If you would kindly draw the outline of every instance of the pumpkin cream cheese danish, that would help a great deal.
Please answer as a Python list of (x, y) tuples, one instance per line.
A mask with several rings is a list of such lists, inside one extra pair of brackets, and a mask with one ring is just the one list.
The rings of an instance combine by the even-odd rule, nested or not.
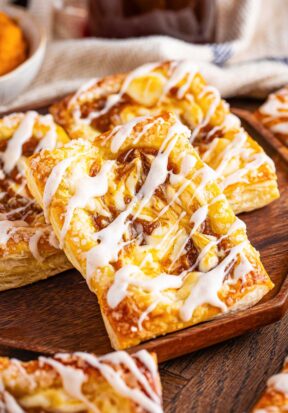
[(274, 93), (269, 95), (265, 103), (255, 112), (256, 118), (260, 120), (265, 127), (269, 130), (277, 137), (286, 145), (288, 146), (288, 86), (282, 88)]
[(16, 359), (0, 358), (0, 411), (4, 413), (78, 413), (163, 413), (162, 402), (161, 385), (157, 366), (156, 355), (148, 353), (145, 349), (131, 355), (123, 351), (113, 353), (98, 357), (92, 354), (80, 352), (69, 354), (56, 354), (53, 358), (41, 357), (37, 360), (26, 362), (22, 362)]
[(266, 389), (264, 393), (254, 408), (251, 413), (287, 413), (288, 409), (288, 358), (286, 358), (284, 364), (282, 371), (278, 374), (274, 375), (268, 379)]
[(51, 107), (51, 112), (56, 120), (67, 132), (72, 137), (92, 138), (96, 135), (105, 132), (118, 125), (126, 123), (136, 117), (168, 111), (175, 113), (191, 130), (190, 141), (199, 152), (203, 160), (215, 170), (218, 182), (231, 204), (235, 213), (253, 210), (267, 205), (279, 196), (274, 164), (259, 145), (247, 134), (240, 124), (240, 120), (230, 112), (228, 104), (222, 99), (218, 90), (207, 84), (195, 65), (188, 61), (173, 61), (144, 65), (127, 74), (114, 75), (99, 79), (93, 79), (79, 89), (77, 93), (64, 99)]
[(117, 349), (124, 349), (148, 339), (193, 325), (231, 311), (248, 307), (259, 301), (273, 286), (259, 259), (259, 255), (248, 241), (244, 223), (235, 216), (228, 202), (215, 181), (215, 172), (202, 161), (189, 142), (190, 130), (179, 121), (175, 115), (166, 113), (155, 117), (141, 117), (102, 135), (98, 135), (93, 142), (81, 139), (72, 141), (66, 145), (53, 151), (44, 151), (31, 157), (27, 163), (27, 176), (29, 188), (49, 218), (58, 239), (70, 261), (84, 276), (91, 290), (97, 295), (101, 310), (113, 347)]
[(16, 113), (0, 119), (0, 291), (25, 285), (58, 273), (72, 267), (59, 247), (58, 242), (52, 230), (51, 225), (46, 224), (42, 210), (32, 197), (27, 187), (24, 171), (25, 158), (42, 149), (52, 149), (68, 142), (68, 137), (61, 127), (57, 126), (50, 115), (41, 116), (33, 112), (25, 113)]

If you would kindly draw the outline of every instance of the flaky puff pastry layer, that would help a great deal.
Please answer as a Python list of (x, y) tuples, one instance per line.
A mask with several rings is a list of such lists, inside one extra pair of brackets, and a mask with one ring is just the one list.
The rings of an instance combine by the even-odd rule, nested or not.
[(44, 148), (52, 149), (67, 143), (69, 139), (63, 129), (54, 123), (51, 115), (43, 116), (39, 115), (35, 112), (16, 113), (0, 119), (0, 254), (0, 291), (25, 285), (58, 273), (72, 267), (59, 247), (58, 242), (52, 230), (51, 225), (46, 224), (42, 210), (32, 197), (27, 187), (24, 172), (24, 163), (26, 158)]
[(34, 155), (27, 161), (27, 176), (29, 188), (50, 219), (54, 230), (72, 264), (82, 273), (92, 291), (96, 293), (104, 320), (113, 346), (117, 349), (127, 348), (148, 339), (204, 321), (224, 313), (253, 305), (273, 286), (259, 259), (259, 255), (248, 241), (244, 223), (236, 218), (227, 200), (216, 183), (214, 171), (204, 164), (189, 142), (190, 131), (171, 113), (155, 117), (139, 118), (98, 137), (92, 143), (81, 139), (72, 141), (62, 148)]
[(255, 112), (256, 118), (260, 120), (267, 129), (269, 130), (277, 137), (286, 145), (288, 146), (288, 86), (282, 88), (274, 93), (270, 94), (264, 104)]
[(218, 180), (233, 208), (235, 213), (254, 210), (270, 203), (279, 196), (274, 164), (259, 145), (244, 131), (240, 124), (240, 120), (230, 112), (229, 106), (221, 97), (218, 90), (206, 83), (196, 66), (188, 61), (173, 61), (161, 63), (151, 64), (142, 66), (129, 73), (109, 76), (102, 79), (93, 79), (81, 88), (73, 95), (68, 97), (52, 106), (51, 111), (57, 122), (62, 125), (71, 137), (79, 137), (90, 138), (117, 125), (125, 123), (136, 117), (151, 114), (159, 114), (164, 111), (174, 112), (191, 130), (190, 142), (196, 147), (203, 158), (215, 170)]
[(16, 413), (32, 413), (36, 412), (47, 413), (138, 413), (162, 413), (161, 386), (157, 366), (156, 356), (143, 350), (131, 355), (124, 352), (116, 352), (100, 357), (88, 353), (58, 354), (53, 358), (41, 357), (37, 360), (28, 362), (22, 362), (15, 359), (0, 358), (0, 409), (3, 408), (3, 412)]
[(251, 413), (283, 413), (287, 412), (288, 408), (288, 358), (286, 358), (282, 371), (278, 374), (274, 375), (268, 379), (266, 389), (264, 393), (258, 402), (253, 409)]

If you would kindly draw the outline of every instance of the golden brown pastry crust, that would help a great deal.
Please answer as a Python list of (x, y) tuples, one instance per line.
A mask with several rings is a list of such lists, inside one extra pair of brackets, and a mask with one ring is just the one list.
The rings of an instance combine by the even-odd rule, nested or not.
[[(125, 348), (156, 336), (180, 329), (212, 318), (225, 312), (248, 307), (256, 303), (273, 285), (259, 259), (259, 255), (247, 240), (245, 225), (236, 218), (225, 197), (216, 184), (213, 170), (203, 163), (189, 142), (189, 130), (177, 120), (173, 114), (165, 114), (154, 118), (137, 119), (111, 132), (96, 137), (92, 143), (81, 139), (72, 141), (64, 147), (51, 152), (45, 151), (28, 159), (27, 176), (29, 188), (41, 206), (46, 209), (57, 237), (63, 242), (65, 254), (86, 279), (91, 290), (96, 293), (113, 348)], [(58, 181), (55, 187), (55, 175)]]
[(219, 183), (223, 188), (224, 192), (236, 213), (253, 210), (268, 204), (279, 197), (279, 192), (277, 186), (277, 180), (273, 163), (263, 150), (241, 127), (239, 119), (230, 113), (229, 106), (220, 96), (219, 92), (213, 87), (207, 85), (197, 68), (191, 63), (186, 61), (172, 62), (145, 65), (127, 74), (114, 75), (92, 81), (85, 85), (76, 93), (55, 104), (51, 108), (51, 112), (58, 123), (62, 125), (69, 135), (73, 138), (83, 137), (89, 139), (100, 133), (105, 132), (118, 124), (123, 124), (138, 116), (153, 114), (159, 114), (164, 111), (169, 111), (174, 113), (191, 129), (192, 133), (190, 140), (199, 151), (205, 162), (216, 171)]
[(288, 86), (282, 88), (274, 93), (270, 94), (265, 102), (260, 107), (255, 113), (256, 118), (260, 120), (267, 129), (269, 130), (277, 137), (288, 147)]
[(287, 412), (288, 408), (288, 360), (286, 357), (282, 371), (280, 373), (273, 376), (268, 380), (266, 389), (264, 393), (258, 402), (253, 409), (251, 413), (283, 413)]
[(39, 412), (44, 413), (78, 413), (163, 413), (161, 398), (161, 387), (159, 375), (157, 369), (157, 362), (155, 354), (150, 354), (144, 349), (131, 356), (124, 352), (117, 352), (98, 357), (87, 353), (59, 354), (52, 358), (41, 357), (37, 360), (28, 362), (21, 362), (14, 359), (0, 358), (0, 408), (10, 413), (22, 412), (29, 413)]
[(26, 114), (20, 113), (9, 115), (0, 120), (0, 161), (1, 165), (0, 176), (0, 291), (25, 285), (58, 273), (72, 267), (63, 252), (59, 248), (57, 240), (50, 225), (46, 224), (42, 210), (32, 197), (26, 185), (26, 180), (23, 169), (25, 159), (43, 146), (50, 148), (64, 144), (69, 140), (62, 128), (56, 125), (50, 115), (44, 116), (37, 115), (34, 111)]

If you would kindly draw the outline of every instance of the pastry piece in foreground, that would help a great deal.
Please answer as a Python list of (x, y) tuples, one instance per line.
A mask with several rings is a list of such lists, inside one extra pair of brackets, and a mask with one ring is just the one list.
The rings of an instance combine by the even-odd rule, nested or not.
[(156, 355), (148, 353), (145, 349), (131, 355), (125, 352), (116, 352), (99, 357), (91, 354), (81, 352), (69, 354), (57, 354), (54, 358), (41, 357), (37, 360), (28, 362), (21, 362), (15, 359), (0, 358), (0, 411), (4, 413), (32, 413), (36, 412), (47, 413), (129, 413), (162, 413), (161, 386), (157, 366)]
[(259, 145), (241, 128), (240, 120), (230, 112), (228, 104), (222, 99), (217, 89), (207, 84), (195, 65), (188, 61), (173, 61), (168, 62), (144, 65), (127, 74), (114, 75), (101, 79), (94, 79), (84, 86), (75, 94), (52, 106), (51, 111), (57, 122), (62, 125), (71, 137), (79, 137), (90, 138), (117, 125), (125, 123), (136, 117), (151, 114), (159, 114), (164, 111), (174, 112), (191, 130), (190, 142), (198, 149), (201, 157), (215, 170), (218, 181), (236, 213), (253, 210), (267, 205), (279, 196), (274, 164)]
[(83, 139), (73, 140), (62, 148), (35, 155), (27, 161), (27, 174), (29, 188), (49, 217), (55, 232), (72, 264), (83, 274), (91, 290), (96, 293), (107, 329), (113, 346), (118, 349), (135, 345), (142, 341), (204, 321), (224, 313), (253, 305), (273, 286), (259, 259), (259, 255), (248, 241), (244, 223), (236, 218), (227, 200), (215, 182), (215, 172), (204, 164), (189, 142), (190, 131), (172, 113), (159, 116), (136, 119), (110, 132), (99, 136), (92, 142)]
[(30, 156), (44, 148), (51, 149), (68, 142), (68, 137), (61, 127), (57, 126), (50, 115), (41, 116), (34, 112), (28, 112), (27, 114), (17, 113), (7, 116), (0, 120), (0, 291), (25, 285), (58, 273), (72, 267), (63, 252), (59, 248), (57, 240), (50, 225), (46, 224), (42, 210), (37, 204), (31, 195), (26, 185), (26, 180), (24, 172), (24, 164), (26, 157)]
[(288, 359), (286, 358), (283, 368), (282, 372), (278, 374), (272, 376), (267, 382), (267, 387), (264, 393), (252, 411), (252, 413), (283, 413), (288, 411)]
[(269, 95), (266, 101), (255, 113), (256, 117), (262, 122), (264, 126), (268, 129), (277, 137), (282, 140), (283, 143), (288, 146), (288, 86), (286, 86), (272, 94)]

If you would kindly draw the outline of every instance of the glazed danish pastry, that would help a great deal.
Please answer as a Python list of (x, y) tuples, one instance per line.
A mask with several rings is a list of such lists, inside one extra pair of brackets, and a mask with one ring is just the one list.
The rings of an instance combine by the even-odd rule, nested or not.
[(282, 372), (271, 377), (269, 379), (267, 382), (267, 387), (264, 393), (252, 411), (252, 413), (286, 413), (288, 410), (288, 358), (286, 358), (283, 368)]
[(268, 129), (286, 145), (288, 146), (288, 86), (286, 86), (272, 94), (269, 95), (265, 103), (257, 110), (255, 114), (258, 119), (262, 122), (264, 126)]
[(139, 413), (163, 413), (161, 397), (161, 386), (157, 366), (156, 356), (142, 349), (131, 356), (125, 352), (116, 352), (99, 357), (89, 353), (57, 354), (54, 358), (41, 357), (37, 360), (28, 362), (21, 362), (15, 359), (0, 358), (0, 411), (4, 413), (32, 413), (36, 412), (47, 413)]
[(190, 130), (173, 115), (168, 113), (155, 117), (136, 118), (126, 124), (95, 138), (93, 142), (81, 139), (72, 141), (63, 147), (52, 151), (44, 151), (31, 157), (27, 163), (27, 176), (29, 188), (50, 219), (56, 235), (73, 265), (83, 274), (91, 290), (96, 293), (113, 348), (121, 349), (138, 344), (142, 341), (204, 321), (224, 313), (253, 305), (273, 286), (259, 259), (259, 255), (248, 241), (244, 223), (236, 218), (227, 200), (215, 182), (215, 174), (211, 168), (204, 164), (189, 142)]
[(7, 116), (0, 120), (0, 198), (0, 291), (11, 288), (22, 286), (60, 272), (71, 267), (63, 252), (59, 248), (57, 240), (50, 226), (45, 223), (43, 213), (32, 197), (26, 185), (26, 179), (24, 173), (24, 161), (26, 157), (44, 148), (50, 149), (68, 142), (68, 137), (61, 127), (57, 126), (50, 115), (41, 116), (32, 111), (26, 114), (18, 113)]
[(125, 123), (133, 118), (149, 114), (159, 114), (164, 111), (174, 112), (191, 130), (190, 142), (198, 149), (205, 162), (215, 170), (220, 185), (236, 213), (253, 210), (268, 204), (279, 196), (274, 165), (271, 159), (265, 154), (263, 150), (241, 127), (239, 118), (230, 113), (229, 106), (221, 97), (217, 89), (206, 84), (202, 76), (194, 65), (188, 61), (168, 62), (144, 65), (127, 74), (115, 75), (100, 79), (95, 79), (86, 84), (74, 95), (68, 97), (51, 107), (51, 111), (57, 122), (62, 125), (71, 137), (91, 137), (108, 130), (117, 125)]

